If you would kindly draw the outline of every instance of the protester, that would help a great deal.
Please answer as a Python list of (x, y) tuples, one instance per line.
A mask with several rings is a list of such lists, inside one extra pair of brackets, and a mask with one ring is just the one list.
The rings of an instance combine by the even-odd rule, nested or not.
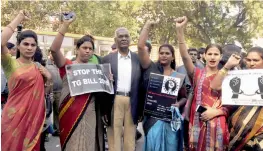
[(11, 56), (15, 58), (16, 56), (16, 48), (14, 44), (10, 42), (7, 43), (7, 47), (9, 50), (9, 54), (10, 52)]
[[(187, 46), (184, 37), (184, 29), (187, 23), (187, 17), (181, 17), (176, 19), (176, 26), (177, 36), (179, 44), (179, 49), (186, 69), (189, 77), (194, 85), (194, 96), (191, 104), (191, 109), (189, 123), (189, 143), (191, 151), (195, 151), (214, 150), (221, 151), (225, 150), (228, 144), (228, 136), (229, 136), (226, 118), (228, 115), (227, 109), (221, 106), (221, 93), (217, 91), (211, 91), (210, 85), (210, 81), (214, 79), (218, 71), (217, 67), (219, 62), (222, 55), (222, 49), (219, 45), (211, 44), (206, 47), (205, 52), (206, 67), (203, 69), (196, 68), (192, 62), (191, 58), (187, 52)], [(205, 111), (200, 113), (196, 111), (200, 104), (204, 109), (205, 107)]]
[[(1, 67), (1, 82), (2, 80), (1, 87), (2, 85), (1, 90), (1, 101), (2, 109), (7, 100), (8, 96), (8, 86), (6, 77), (5, 77), (3, 69)], [(16, 57), (16, 53), (15, 46), (13, 43), (7, 42), (7, 47), (9, 51), (10, 55), (11, 53), (12, 58), (15, 58)]]
[[(223, 49), (223, 54), (222, 58), (219, 63), (218, 65), (218, 69), (221, 69), (226, 63), (232, 54), (236, 54), (240, 56), (241, 54), (241, 49), (240, 47), (235, 45), (236, 44), (227, 44), (225, 45), (224, 45), (222, 49)], [(241, 69), (241, 67), (240, 67), (242, 62), (240, 62), (240, 66), (237, 67), (237, 69)]]
[[(193, 88), (184, 65), (181, 66), (177, 68), (177, 72), (181, 73), (186, 75), (185, 84), (186, 89), (187, 93), (188, 99), (192, 99), (193, 93)], [(193, 48), (189, 48), (191, 49), (188, 49), (188, 53), (191, 57), (191, 59), (195, 67), (202, 69), (204, 68), (204, 64), (197, 58), (199, 53), (197, 49)], [(186, 118), (185, 117), (184, 124), (184, 141), (185, 147), (186, 147), (190, 146), (188, 144), (189, 137), (188, 139), (189, 129), (189, 120)], [(202, 56), (203, 58), (203, 55)]]
[[(42, 132), (40, 137), (41, 137), (40, 147), (40, 151), (46, 151), (45, 146), (45, 141), (48, 140), (48, 135), (49, 131), (48, 131), (50, 126), (52, 126), (52, 124), (50, 116), (52, 112), (52, 111), (53, 93), (52, 88), (53, 90), (52, 85), (48, 94), (47, 92), (45, 95), (46, 116), (45, 123), (44, 123)], [(46, 66), (46, 64), (43, 58), (42, 50), (37, 46), (36, 51), (33, 57), (34, 62), (38, 62), (40, 64), (44, 67)]]
[(4, 72), (2, 68), (1, 66), (1, 112), (3, 108), (5, 103), (6, 103), (8, 95), (7, 84), (7, 80), (4, 74)]
[(1, 56), (2, 66), (8, 81), (9, 95), (8, 100), (3, 110), (2, 116), (1, 135), (1, 151), (36, 150), (40, 150), (40, 137), (45, 119), (45, 102), (44, 97), (45, 93), (48, 93), (52, 84), (50, 73), (42, 66), (38, 63), (34, 63), (32, 58), (35, 54), (38, 42), (36, 33), (30, 30), (23, 31), (17, 40), (17, 52), (20, 56), (16, 59), (12, 59), (6, 46), (7, 42), (11, 37), (15, 29), (19, 23), (28, 19), (28, 15), (25, 11), (21, 11), (15, 18), (3, 31), (1, 37)]
[(198, 56), (200, 56), (200, 58), (198, 58), (198, 59), (203, 66), (207, 65), (206, 64), (205, 59), (204, 55), (205, 56), (204, 54), (205, 50), (205, 48), (199, 48), (198, 52)]
[(246, 69), (246, 59), (247, 53), (245, 52), (241, 52), (241, 59), (242, 57), (240, 64), (240, 68), (242, 69)]
[(116, 44), (114, 44), (111, 46), (111, 50), (112, 49), (110, 53), (114, 53), (118, 51), (117, 50)]
[[(181, 79), (181, 81), (184, 81), (185, 75), (180, 74), (175, 71), (175, 63), (174, 48), (168, 44), (164, 44), (160, 46), (159, 51), (159, 58), (157, 63), (153, 63), (150, 58), (146, 48), (146, 41), (148, 37), (150, 30), (156, 22), (151, 21), (147, 21), (142, 30), (140, 36), (138, 44), (138, 52), (140, 61), (142, 66), (145, 71), (144, 77), (143, 78), (144, 88), (147, 89), (149, 80), (150, 73), (164, 74), (163, 75), (176, 77)], [(183, 133), (174, 132), (171, 127), (171, 123), (146, 116), (143, 124), (145, 136), (144, 149), (146, 151), (183, 151)], [(184, 87), (181, 87), (178, 96), (173, 105), (179, 108), (184, 106), (186, 102), (186, 91)]]
[[(232, 115), (229, 119), (230, 123), (229, 125), (230, 133), (230, 142), (228, 146), (228, 151), (238, 151), (243, 150), (252, 151), (263, 151), (263, 144), (262, 146), (263, 139), (263, 120), (262, 116), (263, 112), (263, 108), (259, 106), (240, 106)], [(229, 70), (233, 68), (238, 66), (241, 59), (240, 55), (232, 54), (228, 61), (220, 71), (215, 79), (211, 84), (214, 89), (221, 90), (223, 80)], [(247, 67), (248, 70), (263, 69), (263, 48), (259, 47), (253, 47), (248, 51), (246, 59)]]
[(105, 101), (98, 99), (99, 95), (95, 93), (88, 93), (80, 95), (73, 97), (70, 96), (70, 91), (69, 89), (65, 66), (72, 64), (86, 64), (84, 63), (99, 64), (100, 62), (100, 58), (94, 54), (94, 39), (91, 35), (86, 35), (81, 38), (77, 41), (76, 48), (76, 52), (77, 54), (75, 62), (65, 58), (60, 50), (64, 37), (64, 36), (68, 30), (69, 26), (76, 18), (76, 16), (72, 16), (74, 17), (66, 21), (63, 17), (63, 22), (50, 48), (52, 56), (53, 56), (55, 63), (59, 69), (60, 75), (62, 79), (63, 87), (61, 93), (60, 101), (59, 106), (59, 121), (60, 137), (61, 147), (63, 151), (100, 151), (104, 151), (104, 146), (103, 127), (101, 121), (100, 110), (99, 105), (101, 105), (101, 101)]
[(62, 81), (60, 77), (59, 70), (56, 65), (55, 66), (54, 60), (50, 52), (49, 59), (48, 58), (47, 63), (46, 67), (51, 74), (52, 75), (53, 83), (53, 115), (53, 119), (55, 134), (54, 132), (53, 136), (59, 136), (59, 102), (61, 94), (62, 86)]
[[(139, 92), (139, 99), (140, 105), (138, 107), (138, 117), (141, 117), (138, 122), (141, 122), (143, 120), (143, 116), (144, 104), (146, 97), (145, 99), (146, 91), (146, 87), (145, 89), (143, 81), (142, 79), (141, 84)], [(147, 52), (149, 57), (150, 57), (151, 52), (152, 48), (152, 46), (149, 40), (147, 40), (145, 44), (145, 48), (144, 48), (146, 52)], [(136, 130), (136, 140), (138, 141), (142, 136), (141, 132), (137, 129)], [(145, 76), (146, 77), (147, 77), (147, 73), (144, 71), (147, 71), (143, 69), (142, 72), (142, 78), (143, 80)]]
[(139, 97), (139, 90), (141, 74), (141, 69), (139, 60), (137, 54), (129, 50), (130, 39), (130, 35), (127, 29), (123, 27), (119, 27), (115, 32), (115, 41), (118, 51), (114, 53), (109, 54), (103, 58), (103, 63), (110, 63), (114, 81), (114, 91), (115, 93), (112, 97), (113, 107), (109, 107), (112, 111), (112, 117), (108, 116), (104, 117), (104, 121), (107, 121), (106, 117), (111, 120), (107, 128), (107, 132), (109, 147), (109, 151), (121, 151), (122, 145), (122, 141), (123, 125), (124, 127), (123, 150), (128, 151), (135, 151), (135, 144), (136, 126), (138, 122), (139, 116), (138, 118)]
[[(199, 62), (196, 61), (198, 61), (197, 56), (198, 52), (197, 49), (193, 48), (189, 48), (191, 49), (188, 49), (188, 53), (191, 57), (191, 59), (193, 63), (195, 66), (196, 67), (200, 68), (201, 69), (205, 67)], [(187, 94), (189, 94), (192, 90), (191, 91), (192, 87), (188, 76), (186, 76), (185, 82), (186, 86)], [(184, 65), (182, 65), (177, 68), (177, 72), (187, 75), (187, 71), (186, 70)]]

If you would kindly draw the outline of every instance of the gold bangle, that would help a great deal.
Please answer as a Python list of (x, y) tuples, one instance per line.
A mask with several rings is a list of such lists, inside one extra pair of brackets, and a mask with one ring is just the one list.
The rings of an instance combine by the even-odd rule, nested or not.
[(9, 25), (5, 26), (10, 29), (14, 32), (15, 32), (15, 29), (13, 28)]
[(219, 69), (219, 74), (221, 72), (225, 77), (228, 73), (228, 70), (227, 69), (223, 67), (220, 71)]

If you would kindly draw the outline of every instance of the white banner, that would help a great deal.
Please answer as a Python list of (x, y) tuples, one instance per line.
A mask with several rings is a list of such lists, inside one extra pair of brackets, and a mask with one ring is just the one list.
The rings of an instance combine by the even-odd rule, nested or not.
[(222, 104), (225, 105), (237, 105), (258, 106), (263, 106), (263, 70), (261, 69), (255, 69), (253, 70), (239, 70), (229, 71), (228, 75), (225, 78), (222, 85)]

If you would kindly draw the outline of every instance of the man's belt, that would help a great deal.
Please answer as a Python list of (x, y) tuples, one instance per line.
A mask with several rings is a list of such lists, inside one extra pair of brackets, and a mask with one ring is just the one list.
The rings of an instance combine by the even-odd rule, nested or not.
[(117, 90), (116, 95), (126, 96), (129, 97), (130, 96), (130, 92), (124, 92), (118, 91)]

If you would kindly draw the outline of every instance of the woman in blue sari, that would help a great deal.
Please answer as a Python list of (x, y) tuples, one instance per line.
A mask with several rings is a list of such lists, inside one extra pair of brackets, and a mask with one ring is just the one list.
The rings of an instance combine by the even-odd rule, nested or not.
[[(175, 68), (174, 49), (172, 45), (166, 44), (160, 46), (159, 51), (159, 58), (157, 63), (153, 63), (150, 58), (147, 50), (146, 41), (148, 37), (150, 29), (155, 23), (151, 21), (147, 21), (141, 32), (138, 44), (138, 53), (142, 67), (144, 70), (143, 81), (144, 89), (147, 89), (149, 78), (150, 73), (163, 74), (163, 75), (176, 77), (181, 79), (180, 88), (178, 95), (178, 97), (174, 100), (175, 104), (170, 105), (179, 108), (183, 108), (186, 102), (186, 89), (182, 86), (185, 76), (179, 73), (175, 72)], [(180, 126), (180, 130), (177, 129), (177, 131), (172, 129), (171, 123), (147, 116), (144, 119), (143, 126), (145, 135), (145, 139), (144, 150), (147, 151), (183, 151), (183, 136), (182, 123)], [(176, 115), (181, 116), (178, 109)], [(181, 124), (183, 121), (181, 119)]]

